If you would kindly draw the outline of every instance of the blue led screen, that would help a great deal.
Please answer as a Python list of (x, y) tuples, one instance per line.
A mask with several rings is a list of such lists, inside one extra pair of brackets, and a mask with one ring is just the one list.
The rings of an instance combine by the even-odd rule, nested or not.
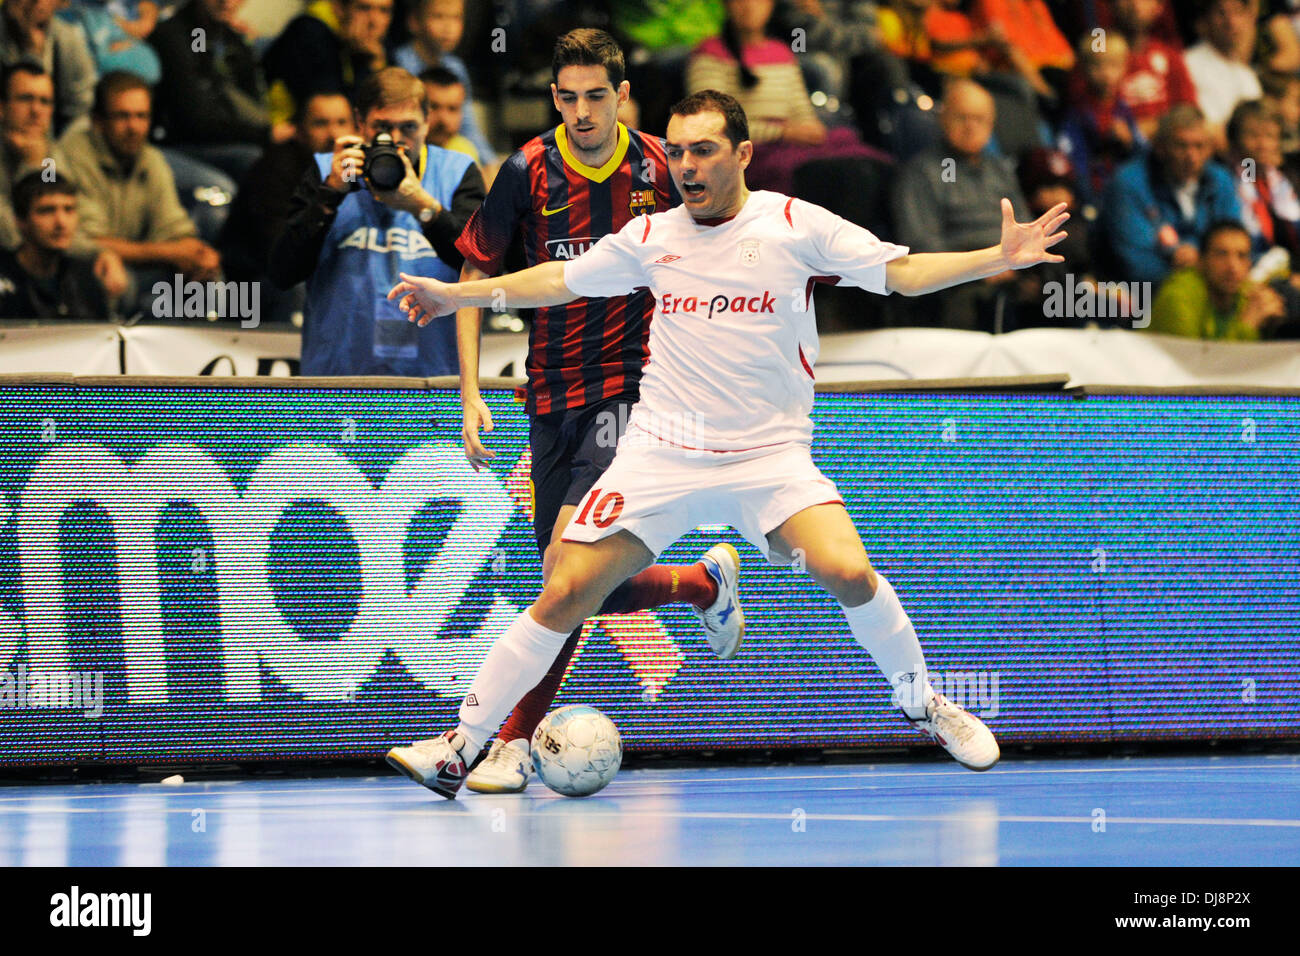
[[(456, 391), (142, 387), (0, 385), (0, 765), (369, 757), (453, 725), (459, 701), (492, 639), (535, 595), (541, 580), (528, 512), (526, 416), (507, 390), (487, 394), (498, 427), (487, 441), (499, 452), (491, 472), (474, 473), (463, 460)], [(876, 567), (892, 581), (918, 630), (937, 684), (987, 721), (1002, 743), (1295, 737), (1291, 714), (1300, 690), (1300, 419), (1296, 397), (901, 392), (818, 395), (814, 458), (843, 494)], [(893, 747), (922, 741), (898, 716), (884, 678), (852, 639), (835, 603), (797, 569), (770, 567), (730, 529), (703, 528), (680, 540), (661, 560), (687, 563), (718, 539), (740, 548), (748, 637), (735, 661), (715, 661), (686, 606), (593, 622), (556, 703), (590, 703), (611, 715), (632, 750), (690, 750), (747, 747)]]

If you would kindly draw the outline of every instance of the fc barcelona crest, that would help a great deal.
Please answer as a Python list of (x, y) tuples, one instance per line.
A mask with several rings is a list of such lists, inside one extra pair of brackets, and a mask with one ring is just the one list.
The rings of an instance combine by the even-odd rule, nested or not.
[(635, 217), (644, 214), (654, 214), (656, 207), (656, 198), (654, 189), (641, 189), (639, 190), (631, 190), (629, 196), (629, 210), (631, 215)]
[(759, 242), (756, 240), (745, 240), (740, 243), (740, 255), (742, 264), (748, 266), (754, 266), (758, 264), (759, 258)]

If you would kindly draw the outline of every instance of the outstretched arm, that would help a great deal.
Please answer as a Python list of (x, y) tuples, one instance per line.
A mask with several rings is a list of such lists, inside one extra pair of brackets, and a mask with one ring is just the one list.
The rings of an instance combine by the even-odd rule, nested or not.
[(1011, 202), (1004, 198), (1001, 202), (1003, 216), (1001, 241), (998, 246), (963, 253), (918, 253), (891, 261), (886, 266), (886, 288), (910, 296), (922, 295), (966, 282), (999, 274), (1008, 270), (1025, 269), (1043, 262), (1064, 262), (1064, 257), (1046, 251), (1067, 237), (1065, 232), (1055, 232), (1069, 217), (1064, 203), (1058, 204), (1032, 223), (1022, 224), (1015, 221)]
[(399, 308), (407, 314), (408, 320), (424, 326), (436, 316), (451, 314), (464, 307), (517, 308), (531, 308), (567, 303), (579, 297), (564, 284), (564, 261), (550, 261), (509, 275), (457, 283), (446, 283), (430, 278), (399, 273), (401, 281), (392, 288), (386, 297), (391, 300), (400, 296)]

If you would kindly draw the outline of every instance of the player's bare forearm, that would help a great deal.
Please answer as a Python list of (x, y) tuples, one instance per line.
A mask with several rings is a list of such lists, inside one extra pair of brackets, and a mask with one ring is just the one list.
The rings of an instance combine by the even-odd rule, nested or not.
[[(481, 322), (481, 308), (470, 306), (458, 310), (456, 317), (458, 352), (460, 371), (460, 388), (462, 397), (479, 395), (479, 369)], [(487, 275), (468, 262), (463, 265), (460, 278), (462, 284), (486, 278)]]
[[(475, 305), (456, 310), (456, 322), (460, 371), (460, 391), (463, 414), (463, 439), (466, 458), (475, 472), (487, 466), (496, 453), (482, 445), (479, 432), (489, 433), (494, 429), (491, 413), (481, 396), (479, 385), (479, 365), (482, 310)], [(461, 271), (461, 285), (481, 281), (486, 277), (483, 272), (467, 261)]]
[(889, 291), (909, 296), (923, 295), (967, 282), (999, 274), (1012, 268), (1002, 255), (1000, 247), (996, 246), (970, 252), (954, 253), (916, 253), (888, 262), (886, 266), (886, 286)]
[(1058, 230), (1070, 217), (1065, 203), (1057, 204), (1029, 224), (1016, 222), (1011, 202), (1004, 197), (1001, 201), (1002, 215), (1000, 245), (968, 252), (911, 254), (886, 263), (886, 289), (910, 296), (923, 295), (963, 283), (996, 275), (1006, 271), (1029, 268), (1040, 263), (1065, 261), (1063, 257), (1048, 250), (1066, 238), (1067, 234)]
[(580, 298), (564, 285), (564, 262), (551, 261), (511, 274), (459, 283), (455, 288), (455, 297), (459, 308), (470, 306), (493, 308), (532, 308), (563, 304)]
[(429, 277), (399, 272), (399, 280), (388, 293), (387, 299), (395, 301), (408, 320), (423, 326), (438, 317), (457, 313), (466, 308), (490, 307), (497, 311), (509, 308), (529, 308), (567, 303), (579, 297), (564, 284), (564, 263), (555, 260), (510, 275), (459, 282), (445, 282)]

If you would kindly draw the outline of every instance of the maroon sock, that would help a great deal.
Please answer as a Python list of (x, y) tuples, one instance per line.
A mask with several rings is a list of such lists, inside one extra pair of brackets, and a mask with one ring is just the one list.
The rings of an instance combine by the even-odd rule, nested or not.
[(521, 738), (530, 742), (535, 729), (550, 710), (558, 689), (577, 646), (582, 630), (581, 626), (571, 634), (548, 671), (541, 681), (518, 702), (497, 737), (506, 742)]
[(718, 589), (716, 581), (708, 574), (703, 564), (698, 562), (688, 566), (653, 565), (619, 585), (606, 599), (599, 612), (603, 614), (617, 614), (655, 608), (671, 603), (688, 602), (701, 609), (709, 607), (717, 599)]

